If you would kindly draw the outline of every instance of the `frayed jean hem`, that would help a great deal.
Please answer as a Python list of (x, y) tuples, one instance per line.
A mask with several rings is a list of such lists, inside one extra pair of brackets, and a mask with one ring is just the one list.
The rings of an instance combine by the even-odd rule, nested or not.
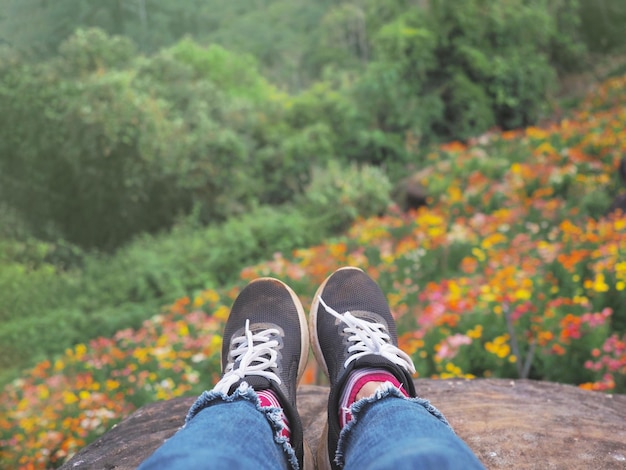
[(395, 386), (390, 382), (385, 382), (379, 386), (373, 395), (359, 400), (352, 404), (350, 408), (352, 419), (343, 428), (340, 433), (334, 460), (339, 467), (343, 467), (345, 463), (344, 452), (345, 440), (359, 420), (359, 416), (374, 404), (382, 400), (394, 397), (405, 399), (421, 406), (432, 415), (444, 424), (454, 432), (449, 423), (441, 412), (427, 400), (419, 397), (412, 398), (408, 398)]
[(282, 409), (275, 407), (261, 407), (257, 393), (254, 390), (247, 382), (243, 381), (234, 392), (230, 395), (221, 392), (211, 391), (205, 391), (198, 397), (189, 410), (185, 419), (184, 427), (199, 413), (206, 408), (211, 406), (219, 402), (232, 402), (240, 400), (245, 400), (251, 402), (259, 412), (263, 413), (270, 424), (274, 432), (274, 439), (277, 444), (281, 446), (287, 457), (289, 463), (294, 470), (299, 470), (299, 464), (294, 450), (285, 436), (281, 435), (284, 425), (281, 415)]

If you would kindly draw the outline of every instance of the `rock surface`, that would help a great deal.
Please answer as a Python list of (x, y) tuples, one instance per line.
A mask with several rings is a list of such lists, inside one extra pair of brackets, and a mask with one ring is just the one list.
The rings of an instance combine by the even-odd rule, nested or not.
[[(420, 396), (428, 399), (444, 413), (460, 437), (466, 441), (488, 469), (626, 469), (626, 396), (585, 391), (573, 386), (524, 380), (482, 379), (470, 381), (417, 379), (415, 383)], [(141, 408), (77, 454), (61, 468), (66, 469), (133, 469), (181, 426), (185, 415), (195, 397), (188, 397), (150, 404)], [(315, 454), (325, 420), (328, 387), (319, 386), (301, 386), (298, 392), (298, 406), (305, 428), (305, 438)]]

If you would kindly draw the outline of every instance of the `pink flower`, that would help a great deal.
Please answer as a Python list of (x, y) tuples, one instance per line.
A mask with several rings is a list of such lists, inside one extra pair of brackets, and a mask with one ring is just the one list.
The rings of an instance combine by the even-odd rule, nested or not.
[(446, 338), (440, 343), (440, 347), (436, 354), (439, 359), (451, 359), (455, 357), (458, 352), (459, 348), (463, 345), (467, 345), (471, 344), (472, 340), (471, 338), (465, 335), (460, 334), (456, 334)]

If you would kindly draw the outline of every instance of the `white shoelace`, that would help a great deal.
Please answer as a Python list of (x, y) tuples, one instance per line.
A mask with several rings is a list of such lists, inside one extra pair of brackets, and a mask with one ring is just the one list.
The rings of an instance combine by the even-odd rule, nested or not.
[(320, 302), (328, 313), (334, 316), (345, 324), (344, 331), (349, 335), (348, 340), (353, 343), (348, 350), (349, 353), (355, 353), (349, 356), (344, 363), (345, 368), (353, 361), (361, 357), (371, 354), (382, 356), (411, 373), (415, 373), (414, 365), (409, 355), (391, 343), (391, 339), (383, 324), (367, 321), (356, 317), (348, 311), (341, 314), (330, 307), (319, 297)]
[[(271, 339), (272, 335), (278, 335), (279, 331), (275, 329), (267, 329), (254, 334), (249, 329), (249, 320), (245, 322), (245, 334), (231, 340), (236, 348), (229, 352), (228, 364), (223, 377), (215, 386), (213, 390), (226, 394), (234, 384), (248, 376), (261, 376), (280, 384), (281, 380), (271, 369), (277, 366), (278, 353), (276, 348), (280, 343), (275, 339)], [(233, 366), (239, 361), (237, 368)]]

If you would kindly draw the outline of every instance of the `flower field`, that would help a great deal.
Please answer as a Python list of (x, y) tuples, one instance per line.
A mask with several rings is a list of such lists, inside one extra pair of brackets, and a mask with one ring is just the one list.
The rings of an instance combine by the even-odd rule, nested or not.
[[(211, 385), (218, 377), (222, 328), (232, 302), (244, 283), (258, 276), (276, 276), (291, 285), (307, 307), (319, 283), (340, 265), (360, 265), (382, 286), (397, 320), (401, 347), (413, 356), (419, 377), (521, 377), (570, 383), (592, 390), (626, 394), (626, 217), (602, 215), (620, 189), (616, 169), (626, 150), (626, 76), (607, 81), (568, 119), (545, 126), (485, 135), (467, 143), (450, 143), (432, 151), (420, 176), (432, 199), (429, 208), (407, 213), (392, 209), (384, 216), (356, 222), (344, 237), (288, 254), (275, 253), (270, 261), (244, 269), (239, 282), (225, 290), (206, 290), (193, 299), (183, 298), (143, 324), (142, 329), (119, 331), (115, 336), (77, 345), (56, 360), (42, 362), (4, 389), (0, 397), (0, 463), (11, 468), (53, 468), (142, 404), (157, 400), (198, 393)], [(322, 380), (312, 359), (304, 379), (308, 384)]]

